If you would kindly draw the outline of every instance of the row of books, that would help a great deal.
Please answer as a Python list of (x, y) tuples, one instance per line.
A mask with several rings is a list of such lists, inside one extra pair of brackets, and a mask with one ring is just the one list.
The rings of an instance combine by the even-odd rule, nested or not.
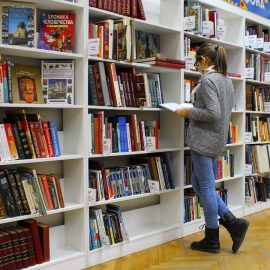
[(50, 261), (50, 250), (49, 227), (42, 223), (32, 219), (28, 219), (23, 221), (19, 221), (18, 225), (1, 228), (0, 233), (0, 252), (1, 256), (0, 265), (0, 269), (12, 269), (16, 270), (25, 269), (28, 267), (34, 266), (41, 263)]
[(248, 142), (266, 142), (270, 141), (270, 119), (269, 117), (253, 116), (249, 114), (247, 114), (246, 117), (246, 132), (250, 134), (250, 141)]
[(255, 49), (261, 51), (269, 52), (269, 47), (268, 45), (270, 40), (269, 39), (269, 33), (270, 35), (269, 29), (263, 29), (263, 26), (258, 24), (259, 25), (254, 25), (250, 26), (248, 25), (246, 26), (245, 45), (248, 48)]
[(249, 176), (245, 178), (245, 201), (247, 205), (253, 204), (259, 201), (266, 202), (269, 198), (270, 200), (270, 178), (266, 177), (261, 177)]
[(20, 64), (15, 64), (7, 58), (0, 63), (0, 103), (14, 103), (37, 104), (41, 104), (45, 103), (52, 104), (74, 104), (74, 60), (42, 60), (41, 67), (37, 66), (32, 66)]
[(154, 73), (137, 73), (135, 68), (116, 69), (115, 64), (111, 63), (105, 64), (102, 62), (97, 62), (88, 65), (89, 79), (88, 85), (89, 89), (89, 105), (124, 107), (158, 107), (163, 101), (163, 94), (160, 77), (160, 74)]
[(0, 124), (0, 161), (7, 161), (21, 159), (27, 159), (44, 158), (61, 156), (61, 153), (56, 124), (56, 121), (41, 121), (41, 117), (39, 113), (35, 114), (26, 114), (24, 109), (18, 109), (20, 110), (8, 111), (6, 113), (6, 118), (3, 118), (4, 124)]
[[(197, 220), (202, 218), (203, 214), (203, 209), (201, 206), (199, 196), (192, 190), (188, 190), (185, 192), (184, 199), (184, 223), (186, 223)], [(227, 189), (219, 188), (217, 189), (216, 190), (217, 194), (219, 195), (226, 205), (227, 205), (227, 200), (228, 194), (227, 196), (228, 191)]]
[(248, 84), (246, 84), (246, 110), (251, 111), (270, 112), (270, 89), (265, 87), (260, 87)]
[(101, 209), (90, 209), (89, 212), (90, 220), (89, 218), (90, 236), (90, 251), (95, 250), (103, 247), (113, 245), (125, 241), (129, 239), (128, 232), (127, 232), (123, 218), (122, 211), (120, 207), (109, 203), (106, 207), (106, 212), (103, 213)]
[(199, 200), (199, 196), (193, 191), (191, 190), (187, 190), (184, 197), (184, 223), (190, 222), (196, 220), (201, 219), (203, 214), (203, 211)]
[(106, 154), (122, 152), (156, 150), (159, 148), (158, 131), (158, 120), (148, 121), (137, 121), (137, 114), (124, 115), (113, 117), (104, 117), (104, 111), (91, 113), (88, 116), (89, 144), (89, 154)]
[(270, 151), (270, 145), (256, 145), (252, 146), (248, 145), (246, 146), (245, 163), (246, 163), (245, 167), (245, 171), (246, 175), (248, 175), (256, 173), (265, 173), (270, 171), (269, 163)]
[(224, 20), (220, 19), (220, 14), (215, 10), (210, 10), (206, 7), (197, 2), (185, 1), (184, 13), (184, 17), (194, 17), (193, 23), (188, 22), (187, 24), (184, 19), (184, 31), (191, 31), (195, 33), (213, 38), (224, 39), (226, 31), (226, 26)]
[(122, 15), (130, 17), (137, 18), (142, 20), (146, 20), (145, 13), (142, 0), (119, 0), (121, 1), (113, 0), (89, 0), (89, 6), (101, 9)]
[[(63, 52), (73, 52), (74, 48), (75, 26), (75, 14), (68, 12), (45, 11), (40, 14), (40, 22), (38, 27), (37, 18), (37, 10), (35, 5), (31, 3), (18, 3), (17, 2), (0, 2), (0, 14), (1, 18), (0, 31), (0, 35), (2, 44), (15, 45), (30, 47), (37, 47), (40, 49), (51, 50)], [(39, 35), (35, 30), (39, 28)], [(19, 22), (17, 18), (20, 18)], [(38, 41), (36, 38), (38, 35)]]
[(251, 79), (259, 81), (268, 82), (270, 81), (270, 75), (269, 77), (270, 71), (270, 61), (266, 58), (265, 57), (258, 54), (247, 53), (246, 56), (246, 77), (247, 79)]
[[(223, 154), (217, 157), (217, 161), (215, 164), (214, 169), (214, 173), (216, 180), (232, 177), (234, 176), (234, 155), (230, 154), (230, 150), (226, 150)], [(186, 186), (191, 185), (191, 184), (193, 169), (192, 159), (190, 154), (185, 154), (184, 161), (184, 185)]]
[(238, 143), (239, 141), (239, 128), (238, 124), (231, 122), (230, 121), (229, 127), (228, 142), (226, 143), (231, 144)]
[(8, 218), (19, 216), (34, 214), (46, 215), (49, 210), (51, 210), (65, 207), (63, 195), (59, 177), (53, 174), (49, 175), (41, 174), (37, 174), (36, 170), (22, 167), (15, 169), (10, 169), (0, 170), (0, 218)]
[(96, 201), (101, 201), (130, 196), (141, 194), (149, 193), (153, 190), (157, 191), (161, 191), (175, 188), (175, 184), (172, 171), (170, 157), (168, 153), (164, 153), (160, 155), (142, 157), (130, 159), (133, 165), (118, 167), (107, 168), (99, 162), (90, 162), (89, 167), (89, 188), (96, 190)]

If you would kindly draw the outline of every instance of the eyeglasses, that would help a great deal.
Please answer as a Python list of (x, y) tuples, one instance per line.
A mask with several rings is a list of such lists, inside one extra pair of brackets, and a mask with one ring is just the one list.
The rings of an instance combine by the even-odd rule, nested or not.
[(197, 70), (199, 67), (199, 63), (201, 59), (201, 57), (197, 58), (196, 59), (196, 60), (194, 64), (194, 66)]

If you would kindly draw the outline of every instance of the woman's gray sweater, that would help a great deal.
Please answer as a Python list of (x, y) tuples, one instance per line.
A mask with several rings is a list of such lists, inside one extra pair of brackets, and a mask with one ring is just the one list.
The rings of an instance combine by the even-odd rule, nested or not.
[(231, 79), (228, 77), (216, 72), (211, 72), (201, 78), (200, 84), (196, 93), (194, 105), (189, 114), (190, 122), (187, 135), (187, 145), (193, 150), (201, 154), (209, 156), (219, 156), (225, 149), (228, 137), (229, 126), (234, 99), (234, 88)]

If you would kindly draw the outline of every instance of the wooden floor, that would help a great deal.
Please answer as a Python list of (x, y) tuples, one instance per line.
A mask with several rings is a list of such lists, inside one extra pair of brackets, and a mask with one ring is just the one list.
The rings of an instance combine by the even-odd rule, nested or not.
[(266, 210), (246, 217), (251, 223), (244, 243), (237, 254), (232, 254), (231, 249), (231, 240), (228, 234), (224, 228), (220, 228), (220, 239), (222, 252), (219, 254), (212, 254), (196, 251), (192, 251), (189, 247), (192, 241), (200, 240), (203, 236), (202, 232), (180, 239), (140, 252), (106, 263), (88, 269), (95, 270), (176, 270), (242, 270), (270, 270), (270, 210)]

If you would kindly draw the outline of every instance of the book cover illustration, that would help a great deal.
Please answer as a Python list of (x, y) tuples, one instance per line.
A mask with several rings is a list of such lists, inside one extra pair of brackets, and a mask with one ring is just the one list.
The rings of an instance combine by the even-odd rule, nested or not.
[(74, 61), (70, 60), (62, 61), (48, 61), (44, 60), (42, 63), (42, 85), (44, 100), (45, 103), (52, 104), (74, 104)]
[(42, 92), (40, 67), (29, 66), (25, 65), (14, 65), (11, 67), (12, 79), (12, 103), (25, 103), (40, 104), (44, 103), (44, 100)]
[(41, 49), (58, 51), (63, 52), (67, 52), (71, 53), (74, 49), (75, 21), (75, 14), (62, 12), (60, 13), (42, 13), (41, 15), (40, 32), (38, 46)]
[(29, 4), (1, 3), (1, 17), (2, 21), (1, 26), (1, 35), (3, 44), (13, 45), (17, 45), (29, 47), (35, 47), (36, 22), (36, 10), (34, 6)]
[(136, 31), (135, 33), (136, 41), (136, 59), (142, 59), (159, 56), (160, 52), (160, 36), (152, 33), (149, 33), (140, 31)]

